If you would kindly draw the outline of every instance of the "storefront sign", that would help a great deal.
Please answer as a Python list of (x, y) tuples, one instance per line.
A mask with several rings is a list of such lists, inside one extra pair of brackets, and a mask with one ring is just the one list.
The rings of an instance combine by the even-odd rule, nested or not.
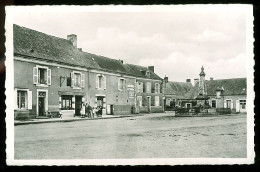
[(61, 95), (76, 95), (83, 96), (86, 94), (83, 92), (73, 92), (63, 91), (59, 91), (58, 94)]

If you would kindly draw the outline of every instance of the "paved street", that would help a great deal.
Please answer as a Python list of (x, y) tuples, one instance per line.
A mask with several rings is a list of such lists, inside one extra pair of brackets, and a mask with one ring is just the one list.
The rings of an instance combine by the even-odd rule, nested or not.
[(96, 120), (89, 120), (69, 122), (47, 123), (15, 126), (15, 159), (69, 159), (108, 158), (205, 158), (209, 157), (220, 158), (246, 158), (246, 114), (235, 114), (230, 116), (208, 117), (175, 117), (168, 113), (163, 114), (153, 114), (135, 117), (119, 118)]

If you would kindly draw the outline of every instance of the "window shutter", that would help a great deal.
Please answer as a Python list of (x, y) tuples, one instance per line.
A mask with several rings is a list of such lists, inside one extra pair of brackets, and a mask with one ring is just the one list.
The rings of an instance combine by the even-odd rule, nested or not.
[(239, 110), (240, 108), (239, 104), (239, 100), (236, 100), (236, 112), (237, 112), (241, 111)]
[(103, 100), (104, 104), (106, 102), (106, 98), (104, 96)]
[(233, 100), (231, 100), (231, 108), (232, 110), (234, 106), (233, 105)]
[(31, 110), (32, 108), (32, 91), (28, 91), (27, 94), (28, 92), (28, 109)]
[(120, 90), (120, 78), (118, 78), (118, 90)]
[(47, 85), (51, 85), (51, 69), (47, 69)]
[(81, 74), (81, 87), (84, 88), (85, 84), (85, 75), (83, 74)]
[(96, 88), (99, 88), (99, 75), (97, 73), (96, 78)]
[(224, 108), (228, 107), (227, 106), (226, 100), (224, 103)]
[(71, 72), (71, 87), (74, 87), (74, 74), (75, 73)]
[(33, 84), (38, 84), (38, 68), (37, 67), (33, 67)]
[(125, 78), (124, 80), (124, 84), (123, 89), (124, 87), (124, 92), (128, 91), (127, 90), (127, 83)]
[(143, 92), (144, 90), (143, 86), (143, 82), (141, 82), (140, 88), (140, 92)]
[(14, 109), (18, 109), (18, 107), (17, 102), (18, 104), (17, 99), (17, 89), (15, 89), (14, 92), (14, 101), (15, 105), (14, 103)]
[(158, 93), (160, 93), (160, 86), (162, 85), (158, 84)]
[(103, 74), (102, 81), (103, 82), (102, 85), (103, 89), (106, 89), (106, 78)]

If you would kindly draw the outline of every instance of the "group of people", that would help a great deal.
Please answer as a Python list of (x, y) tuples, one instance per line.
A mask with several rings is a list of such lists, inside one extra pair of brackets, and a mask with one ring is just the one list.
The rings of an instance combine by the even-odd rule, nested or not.
[(97, 112), (102, 109), (100, 108), (102, 107), (97, 106), (99, 107), (94, 108), (89, 105), (91, 104), (86, 103), (82, 103), (82, 108), (80, 114), (81, 112), (81, 117), (84, 118), (84, 117), (93, 118), (96, 116), (97, 118)]

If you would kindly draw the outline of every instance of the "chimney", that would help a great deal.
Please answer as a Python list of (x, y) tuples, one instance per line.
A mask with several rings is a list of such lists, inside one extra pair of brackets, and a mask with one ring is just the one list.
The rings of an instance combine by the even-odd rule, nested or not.
[(214, 80), (213, 79), (213, 77), (210, 77), (210, 81)]
[(195, 79), (194, 80), (194, 87), (199, 81), (199, 79), (197, 78)]
[(186, 82), (189, 83), (191, 82), (191, 79), (186, 79)]
[(164, 80), (167, 84), (168, 80), (168, 77), (165, 76), (164, 79)]
[(120, 60), (119, 61), (123, 64), (123, 60), (118, 59)]
[(78, 48), (79, 51), (82, 52), (82, 48)]
[(154, 72), (154, 66), (148, 66), (148, 69), (153, 72)]
[(73, 46), (77, 48), (77, 35), (73, 34), (69, 35), (67, 35), (67, 40), (69, 40), (71, 42)]

